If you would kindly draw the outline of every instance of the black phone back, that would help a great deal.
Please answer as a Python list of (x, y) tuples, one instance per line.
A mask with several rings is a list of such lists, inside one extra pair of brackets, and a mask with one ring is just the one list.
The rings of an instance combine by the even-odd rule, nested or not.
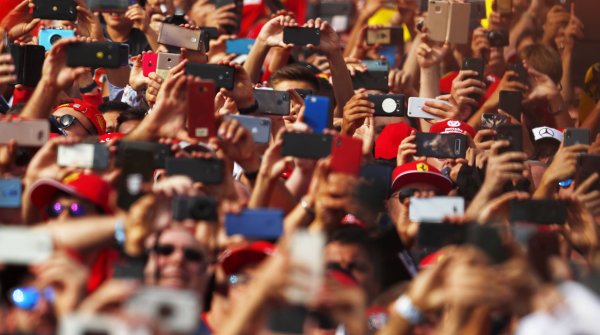
[(263, 114), (276, 115), (290, 115), (290, 103), (291, 97), (289, 92), (284, 91), (280, 91), (260, 89), (254, 89), (254, 95), (258, 103), (259, 108), (259, 112)]
[[(588, 177), (594, 173), (600, 173), (600, 155), (596, 154), (580, 154), (577, 158), (576, 182), (576, 186), (577, 186), (584, 182)], [(600, 190), (600, 178), (592, 187), (592, 189)]]
[(590, 145), (590, 130), (583, 128), (566, 128), (564, 136), (564, 146), (571, 146), (577, 144), (583, 144)]
[(566, 219), (566, 205), (564, 201), (554, 200), (544, 200), (534, 199), (518, 200), (515, 199), (510, 201), (509, 206), (509, 218), (510, 222), (518, 222), (538, 224), (564, 224)]
[(182, 158), (173, 158), (171, 157), (166, 159), (166, 171), (168, 176), (177, 175), (185, 175), (190, 177), (194, 182), (201, 182), (205, 184), (219, 184), (223, 181), (224, 163), (221, 159), (204, 159)]
[(316, 28), (294, 27), (285, 27), (283, 34), (283, 42), (287, 44), (302, 45), (306, 45), (311, 44), (316, 46), (320, 44), (320, 29)]
[(463, 134), (449, 134), (427, 133), (416, 133), (417, 156), (444, 158), (463, 158), (466, 156), (467, 142), (467, 137)]
[(284, 156), (289, 156), (312, 159), (319, 159), (330, 155), (332, 147), (332, 136), (325, 134), (318, 134), (296, 133), (286, 132), (283, 136), (283, 143), (281, 153)]
[(499, 104), (498, 108), (502, 110), (512, 116), (516, 119), (520, 121), (521, 120), (522, 106), (522, 93), (519, 91), (500, 91), (499, 98)]
[(67, 65), (70, 67), (117, 68), (128, 65), (128, 60), (129, 46), (126, 44), (111, 42), (91, 42), (89, 43), (75, 43), (67, 46)]
[(32, 88), (36, 86), (41, 78), (42, 68), (45, 57), (45, 50), (43, 46), (33, 45), (11, 45), (10, 49), (13, 59), (14, 65), (16, 69), (15, 73), (17, 77), (16, 84), (20, 84)]
[(523, 144), (522, 129), (520, 125), (504, 124), (497, 127), (496, 132), (495, 140), (506, 140), (510, 143), (509, 147), (505, 147), (500, 150), (499, 153), (507, 152), (512, 151), (516, 151), (523, 152)]
[(464, 58), (463, 63), (462, 70), (470, 70), (475, 71), (479, 74), (477, 76), (471, 77), (481, 81), (483, 81), (484, 67), (484, 62), (482, 58)]
[(352, 78), (353, 85), (354, 89), (364, 88), (368, 90), (378, 90), (384, 92), (388, 92), (388, 71), (367, 71), (365, 72), (357, 72)]
[(125, 161), (128, 159), (127, 154), (127, 150), (135, 149), (149, 151), (153, 153), (153, 167), (158, 169), (160, 168), (164, 168), (166, 158), (171, 156), (171, 150), (169, 145), (160, 143), (139, 141), (119, 141), (117, 145), (117, 166), (123, 166)]
[(233, 90), (234, 84), (234, 68), (225, 65), (211, 64), (206, 64), (191, 62), (185, 63), (185, 74), (192, 75), (200, 77), (205, 80), (214, 80), (216, 89), (224, 88), (228, 90)]
[(76, 21), (77, 17), (76, 4), (76, 0), (34, 0), (35, 6), (33, 12), (33, 17), (38, 18), (52, 20), (59, 20)]

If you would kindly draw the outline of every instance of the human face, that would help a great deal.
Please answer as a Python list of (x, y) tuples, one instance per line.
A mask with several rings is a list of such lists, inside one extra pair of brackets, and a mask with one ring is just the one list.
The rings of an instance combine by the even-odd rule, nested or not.
[(85, 136), (96, 135), (96, 129), (92, 123), (87, 118), (84, 114), (73, 109), (68, 107), (64, 107), (57, 110), (52, 114), (57, 120), (61, 117), (65, 115), (69, 115), (74, 116), (76, 120), (68, 127), (64, 129), (68, 136), (87, 137)]
[(131, 28), (132, 26), (132, 21), (131, 21), (125, 17), (124, 13), (111, 12), (104, 12), (106, 13), (102, 13), (102, 16), (105, 21), (107, 26), (116, 29), (124, 29)]
[(366, 291), (371, 298), (377, 294), (377, 287), (375, 275), (375, 269), (373, 264), (368, 255), (367, 251), (359, 245), (349, 244), (345, 244), (335, 241), (328, 244), (325, 249), (325, 260), (327, 264), (335, 263), (345, 270), (349, 271), (357, 281), (362, 288)]
[(106, 133), (111, 133), (116, 131), (117, 125), (117, 119), (120, 114), (120, 112), (114, 111), (108, 111), (102, 114), (106, 122)]
[(47, 205), (46, 213), (50, 219), (61, 221), (84, 216), (99, 215), (100, 213), (93, 204), (88, 201), (69, 196), (60, 196)]

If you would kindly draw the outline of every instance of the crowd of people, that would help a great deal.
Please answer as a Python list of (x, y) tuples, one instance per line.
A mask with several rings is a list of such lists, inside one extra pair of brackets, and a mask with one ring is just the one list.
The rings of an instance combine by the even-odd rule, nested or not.
[[(199, 0), (130, 0), (125, 10), (104, 10), (91, 0), (2, 0), (0, 67), (0, 334), (237, 334), (280, 333), (297, 334), (600, 334), (600, 64), (586, 63), (577, 56), (597, 57), (599, 24), (580, 12), (600, 6), (595, 0), (421, 0), (221, 1)], [(106, 61), (104, 51), (84, 52), (87, 45), (128, 45), (127, 62), (116, 66), (89, 66)], [(38, 17), (46, 1), (56, 11), (70, 5), (76, 12), (74, 21)], [(27, 47), (45, 46), (43, 59), (28, 56)], [(219, 64), (219, 75), (215, 77), (203, 64)], [(176, 45), (190, 36), (198, 48)], [(103, 1), (108, 8), (120, 8), (122, 1)], [(180, 33), (166, 37), (167, 26)], [(246, 52), (234, 43), (248, 43)], [(49, 30), (60, 37), (46, 39)]]

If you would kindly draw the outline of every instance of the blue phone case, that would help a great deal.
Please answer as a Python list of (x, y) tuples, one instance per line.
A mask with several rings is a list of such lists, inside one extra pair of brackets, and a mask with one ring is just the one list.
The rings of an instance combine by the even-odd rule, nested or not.
[(226, 40), (226, 54), (248, 55), (250, 51), (255, 42), (255, 39), (249, 39), (246, 38), (242, 39), (238, 39)]
[(321, 96), (314, 96), (310, 95), (305, 98), (305, 105), (304, 122), (313, 129), (314, 133), (322, 133), (328, 127), (329, 121), (329, 98)]
[(247, 238), (256, 239), (276, 240), (283, 234), (283, 223), (284, 215), (282, 210), (274, 209), (247, 209), (238, 214), (227, 214), (225, 218), (225, 229), (228, 236), (237, 235), (241, 235)]
[(72, 30), (62, 29), (40, 29), (38, 36), (38, 44), (44, 47), (46, 51), (50, 50), (55, 42), (63, 38), (67, 38), (74, 37), (76, 33)]
[(22, 184), (20, 178), (10, 178), (8, 179), (0, 179), (0, 208), (19, 208), (21, 205)]

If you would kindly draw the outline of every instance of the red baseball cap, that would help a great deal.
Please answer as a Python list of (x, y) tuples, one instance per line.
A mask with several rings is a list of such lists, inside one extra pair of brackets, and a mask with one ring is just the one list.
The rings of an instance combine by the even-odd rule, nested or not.
[(403, 122), (397, 122), (399, 123), (390, 124), (385, 126), (375, 142), (374, 159), (395, 159), (398, 153), (398, 148), (402, 140), (409, 136), (414, 129)]
[(430, 133), (455, 134), (461, 134), (466, 131), (471, 137), (471, 138), (475, 137), (476, 133), (475, 129), (463, 121), (450, 119), (452, 120), (447, 120), (439, 122), (432, 125), (430, 129)]
[(73, 102), (71, 103), (60, 105), (54, 108), (53, 112), (59, 109), (64, 108), (71, 108), (85, 115), (85, 116), (93, 125), (97, 131), (99, 136), (105, 134), (106, 126), (106, 122), (102, 114), (97, 107), (89, 103), (79, 99), (73, 99)]
[(425, 183), (436, 187), (444, 194), (449, 193), (453, 187), (452, 181), (441, 173), (438, 169), (430, 165), (423, 161), (414, 161), (402, 165), (395, 168), (392, 173), (392, 193), (404, 186), (411, 183)]
[(53, 199), (57, 192), (61, 191), (79, 198), (89, 201), (103, 209), (106, 214), (112, 214), (113, 210), (109, 205), (109, 198), (113, 189), (112, 185), (108, 183), (98, 176), (93, 174), (72, 173), (66, 177), (61, 182), (51, 179), (40, 179), (33, 184), (31, 189), (30, 198), (34, 205), (40, 209), (49, 204)]
[(227, 276), (237, 273), (245, 266), (262, 262), (264, 259), (273, 254), (275, 247), (272, 243), (261, 241), (256, 241), (251, 243), (226, 249), (220, 256), (219, 259), (222, 268)]

